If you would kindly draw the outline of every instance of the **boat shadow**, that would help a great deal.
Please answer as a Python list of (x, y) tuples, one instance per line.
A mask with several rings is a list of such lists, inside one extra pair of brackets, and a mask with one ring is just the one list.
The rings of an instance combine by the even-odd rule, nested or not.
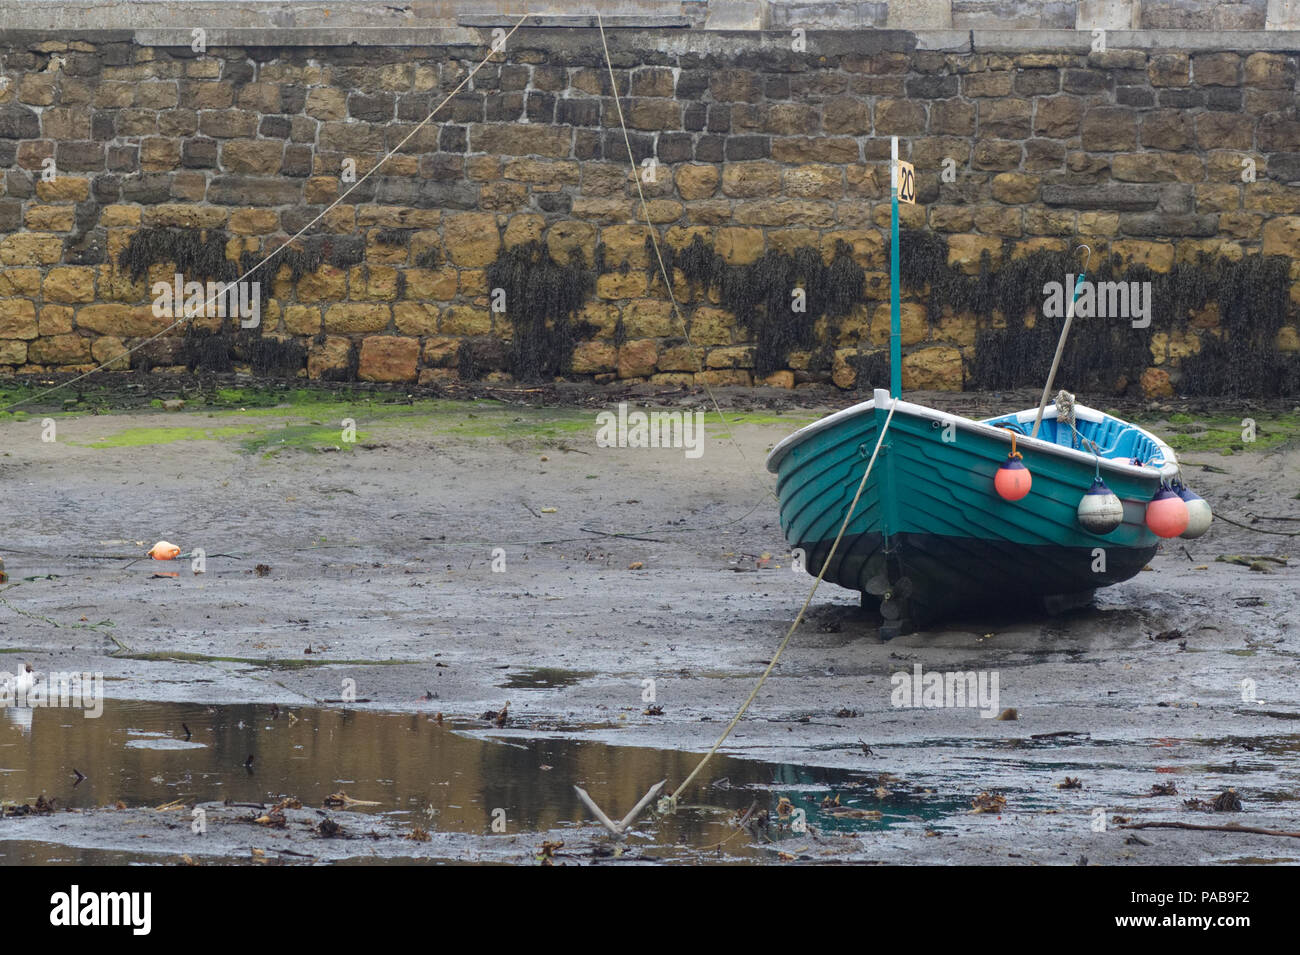
[(935, 624), (903, 634), (891, 635), (888, 621), (876, 610), (849, 604), (827, 604), (809, 608), (804, 626), (809, 633), (838, 635), (823, 643), (841, 645), (863, 640), (902, 646), (947, 645), (974, 646), (997, 637), (1013, 637), (1017, 643), (1037, 643), (1046, 638), (1063, 644), (1104, 642), (1122, 644), (1146, 639), (1141, 635), (1152, 626), (1150, 611), (1130, 606), (1099, 605), (1090, 600), (1048, 610), (1040, 603), (1009, 605), (1002, 603), (970, 607)]

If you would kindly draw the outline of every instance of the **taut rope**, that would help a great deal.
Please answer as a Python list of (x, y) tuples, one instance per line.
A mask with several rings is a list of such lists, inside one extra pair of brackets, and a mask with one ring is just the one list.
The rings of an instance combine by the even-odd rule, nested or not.
[(809, 594), (775, 654), (748, 697), (713, 746), (681, 784), (666, 798), (673, 809), (677, 807), (677, 800), (729, 736), (754, 700), (768, 677), (773, 670), (800, 624), (832, 561), (856, 509), (890, 425), (899, 399), (894, 397), (872, 454), (836, 537)]

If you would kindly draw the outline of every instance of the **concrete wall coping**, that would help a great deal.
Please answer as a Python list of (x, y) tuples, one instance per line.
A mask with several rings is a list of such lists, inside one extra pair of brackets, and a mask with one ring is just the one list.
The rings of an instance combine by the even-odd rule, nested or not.
[[(1025, 30), (906, 30), (808, 31), (807, 39), (826, 53), (907, 49), (974, 53), (1089, 52), (1095, 39), (1090, 31), (1029, 29)], [(280, 47), (392, 46), (401, 47), (484, 45), (492, 39), (489, 27), (421, 28), (361, 27), (353, 28), (206, 28), (208, 47), (270, 48)], [(1185, 51), (1300, 52), (1300, 30), (1234, 31), (1210, 32), (1175, 30), (1105, 30), (1105, 48)], [(655, 30), (639, 26), (607, 28), (613, 44), (624, 50), (642, 48), (684, 53), (721, 53), (752, 50), (758, 45), (783, 45), (790, 35), (785, 31), (725, 31), (686, 29), (675, 26)], [(47, 41), (134, 42), (142, 46), (190, 48), (193, 28), (93, 29), (39, 30), (0, 28), (0, 43), (19, 46)], [(528, 27), (516, 33), (511, 45), (568, 49), (598, 41), (598, 32), (588, 28)]]
[(212, 28), (338, 28), (380, 26), (442, 28), (510, 23), (523, 12), (552, 21), (590, 18), (599, 11), (607, 23), (661, 25), (670, 20), (710, 29), (847, 29), (892, 28), (913, 30), (1111, 28), (1134, 29), (1188, 28), (1209, 34), (1233, 30), (1300, 30), (1300, 0), (975, 0), (581, 0), (433, 0), (83, 0), (0, 0), (0, 26), (20, 23), (33, 28), (68, 29), (129, 27), (141, 29), (203, 25)]

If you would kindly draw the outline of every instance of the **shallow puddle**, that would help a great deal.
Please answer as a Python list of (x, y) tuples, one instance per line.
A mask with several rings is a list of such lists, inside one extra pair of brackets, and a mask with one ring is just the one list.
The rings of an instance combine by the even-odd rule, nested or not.
[[(619, 819), (655, 781), (667, 778), (671, 786), (684, 779), (700, 758), (695, 754), (558, 739), (517, 738), (479, 726), (440, 725), (430, 713), (402, 714), (312, 708), (107, 701), (102, 716), (93, 720), (69, 709), (4, 710), (0, 718), (0, 798), (7, 807), (54, 799), (57, 809), (153, 808), (178, 801), (270, 804), (294, 796), (307, 808), (323, 806), (327, 797), (338, 792), (373, 805), (349, 805), (350, 810), (378, 814), (401, 827), (492, 836), (494, 819), (503, 818), (507, 834), (539, 833), (592, 823), (572, 787), (581, 784), (609, 815)], [(706, 784), (693, 789), (680, 812), (644, 824), (628, 845), (647, 858), (769, 858), (791, 829), (778, 823), (778, 805), (784, 796), (819, 831), (852, 831), (924, 823), (959, 809), (869, 774), (718, 757), (709, 764)], [(82, 850), (45, 842), (5, 841), (5, 821), (0, 819), (0, 863), (158, 860), (124, 831), (119, 848)], [(737, 831), (731, 821), (750, 808), (768, 814), (771, 825), (756, 831)], [(839, 795), (839, 805), (822, 808), (823, 800)]]
[(585, 679), (589, 679), (595, 675), (594, 671), (581, 671), (553, 668), (528, 668), (507, 674), (507, 681), (497, 685), (503, 688), (538, 689), (560, 688), (573, 685)]

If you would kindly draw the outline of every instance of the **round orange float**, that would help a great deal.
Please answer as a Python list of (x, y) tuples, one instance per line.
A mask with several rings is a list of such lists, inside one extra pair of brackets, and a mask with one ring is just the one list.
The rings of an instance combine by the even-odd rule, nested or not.
[(1180, 535), (1187, 530), (1189, 522), (1188, 506), (1181, 497), (1167, 486), (1162, 485), (1146, 508), (1146, 524), (1151, 531), (1161, 538), (1172, 538)]
[(1012, 433), (1012, 449), (996, 473), (994, 482), (997, 493), (1005, 500), (1014, 502), (1022, 499), (1029, 494), (1032, 483), (1032, 475), (1023, 463), (1022, 456), (1016, 449), (1015, 433)]
[(178, 546), (164, 540), (156, 542), (146, 555), (156, 560), (170, 560), (174, 559), (182, 552)]

